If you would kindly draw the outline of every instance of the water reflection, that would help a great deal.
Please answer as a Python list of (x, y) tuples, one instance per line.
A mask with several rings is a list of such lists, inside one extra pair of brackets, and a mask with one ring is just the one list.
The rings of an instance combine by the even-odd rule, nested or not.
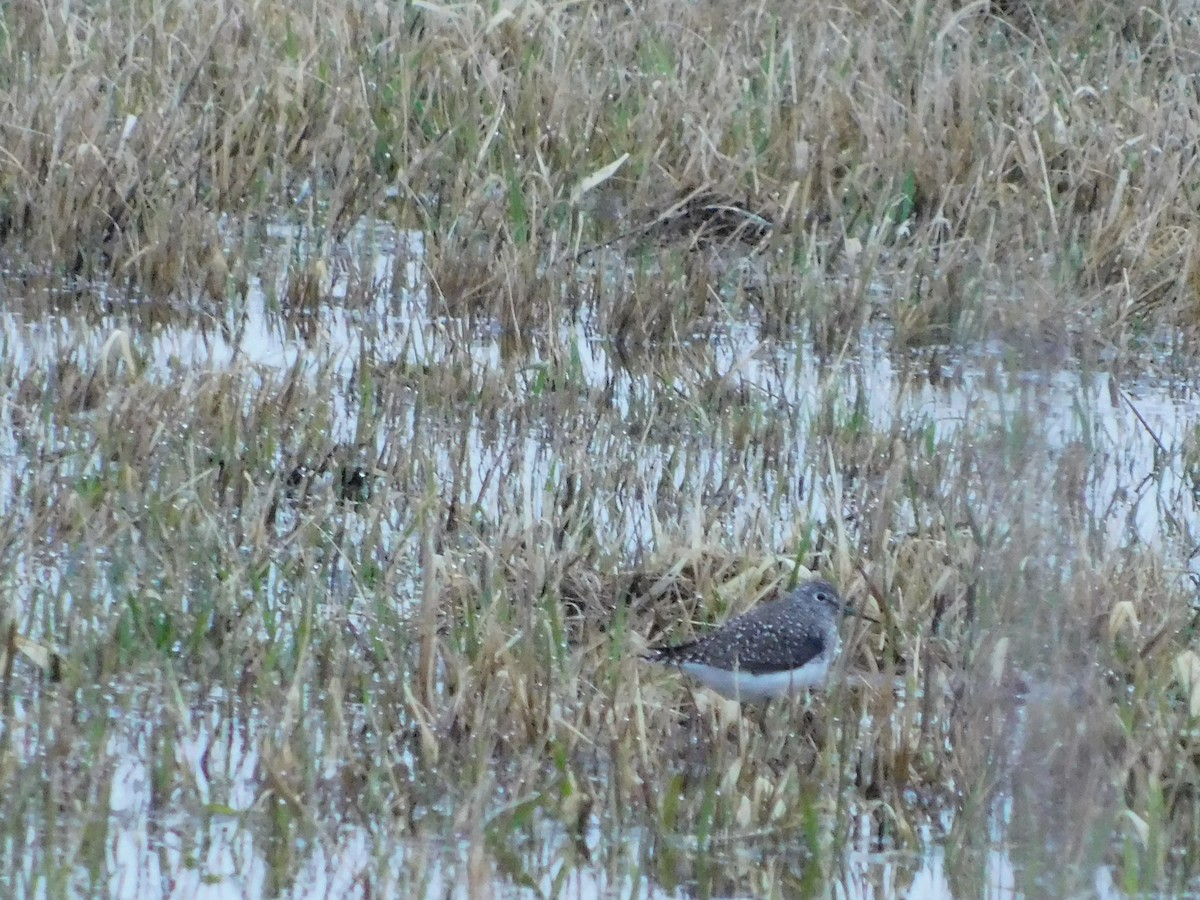
[[(371, 263), (353, 275), (373, 305), (345, 302), (351, 277), (311, 271), (332, 301), (276, 314), (279, 286), (250, 282), (243, 310), (215, 329), (170, 324), (135, 336), (120, 317), (0, 316), (0, 343), (17, 379), (36, 373), (78, 373), (80, 402), (70, 404), (72, 416), (100, 415), (107, 391), (133, 365), (152, 383), (183, 383), (235, 369), (266, 381), (286, 374), (333, 383), (330, 446), (350, 456), (312, 474), (335, 482), (339, 471), (361, 472), (363, 484), (386, 476), (389, 442), (414, 442), (422, 428), (453, 428), (459, 453), (431, 459), (437, 481), (452, 486), (465, 457), (470, 521), (500, 526), (515, 508), (533, 523), (548, 515), (554, 491), (581, 474), (563, 470), (558, 448), (564, 440), (582, 442), (596, 459), (636, 459), (614, 488), (618, 501), (590, 510), (598, 540), (616, 555), (639, 556), (690, 511), (705, 510), (733, 544), (754, 531), (780, 547), (794, 544), (796, 523), (870, 517), (872, 487), (881, 474), (845, 468), (829, 433), (849, 442), (871, 434), (919, 439), (947, 449), (930, 490), (970, 473), (979, 490), (1019, 490), (1022, 463), (1047, 474), (1076, 507), (1038, 502), (988, 506), (1046, 518), (1049, 534), (1064, 513), (1094, 523), (1096, 552), (1163, 541), (1200, 546), (1192, 473), (1171, 467), (1190, 456), (1200, 399), (1166, 379), (1117, 380), (1105, 371), (1012, 367), (999, 346), (974, 347), (938, 358), (895, 354), (881, 325), (841, 355), (820, 355), (801, 339), (763, 340), (753, 324), (731, 326), (670, 348), (615, 349), (584, 312), (530, 339), (516, 360), (501, 329), (432, 314), (420, 266), (422, 236), (376, 229), (357, 237), (374, 248)], [(111, 790), (94, 800), (85, 854), (70, 877), (116, 897), (160, 893), (184, 896), (626, 896), (754, 895), (767, 884), (787, 894), (831, 893), (840, 897), (1016, 896), (1022, 869), (1000, 840), (1029, 817), (1036, 838), (1053, 811), (1058, 833), (1069, 832), (1072, 806), (1035, 795), (1047, 781), (1072, 786), (1066, 769), (1088, 755), (1050, 746), (1050, 726), (1032, 727), (1023, 771), (1036, 774), (985, 840), (951, 858), (938, 834), (923, 835), (919, 854), (878, 847), (861, 834), (831, 873), (820, 868), (821, 849), (790, 835), (699, 847), (594, 818), (583, 845), (559, 823), (538, 820), (516, 849), (432, 798), (422, 829), (404, 820), (363, 822), (350, 815), (354, 792), (334, 766), (327, 784), (296, 784), (281, 742), (253, 709), (238, 709), (232, 689), (179, 696), (168, 681), (155, 692), (119, 686), (101, 755), (111, 768)], [(79, 559), (69, 545), (49, 559), (24, 558), (12, 575), (11, 601), (23, 622), (61, 566), (110, 566), (111, 559)], [(28, 437), (18, 404), (8, 402), (0, 413), (0, 509), (11, 513)], [(446, 396), (438, 423), (421, 418), (405, 379), (455, 369), (457, 396)], [(370, 617), (350, 576), (343, 574), (317, 627)], [(38, 710), (18, 703), (8, 719), (16, 766), (33, 765), (38, 739), (23, 741)], [(400, 514), (373, 523), (379, 542), (395, 548), (416, 539)], [(263, 569), (269, 605), (285, 608), (292, 600), (284, 573), (272, 563)], [(87, 429), (55, 420), (54, 452), (88, 447)], [(1075, 547), (1046, 547), (1041, 564), (1070, 566)], [(381, 385), (369, 404), (362, 398), (362, 367), (374, 367)], [(299, 505), (271, 518), (282, 534), (301, 526)], [(497, 415), (488, 397), (517, 398), (520, 416)], [(1092, 888), (1102, 896), (1115, 894), (1107, 868), (1096, 867)], [(360, 543), (368, 526), (349, 517), (340, 539)], [(386, 762), (412, 778), (411, 750), (400, 750)], [(38, 865), (34, 856), (12, 882), (32, 889)], [(305, 739), (315, 757), (328, 737), (315, 728)], [(505, 809), (515, 802), (498, 789), (484, 806)], [(97, 592), (113, 608), (122, 601), (97, 578)], [(1037, 708), (1051, 722), (1079, 719), (1060, 710)], [(78, 479), (98, 463), (81, 450)], [(410, 579), (397, 605), (420, 594)], [(302, 809), (339, 811), (306, 821)], [(371, 415), (386, 419), (387, 431), (370, 429)], [(1100, 769), (1083, 770), (1091, 794)], [(921, 527), (899, 510), (897, 526)]]

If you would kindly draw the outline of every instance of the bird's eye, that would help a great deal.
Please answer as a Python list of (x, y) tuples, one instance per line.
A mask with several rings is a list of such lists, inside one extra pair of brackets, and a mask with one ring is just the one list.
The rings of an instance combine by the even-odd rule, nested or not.
[(828, 601), (829, 599), (828, 594), (822, 591), (818, 591), (816, 595), (816, 599), (820, 601)]

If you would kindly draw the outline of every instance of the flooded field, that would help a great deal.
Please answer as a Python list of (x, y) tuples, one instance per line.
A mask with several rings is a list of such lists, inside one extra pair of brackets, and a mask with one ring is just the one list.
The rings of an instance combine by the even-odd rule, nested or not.
[[(1021, 4), (846, 5), (800, 20), (786, 3), (732, 12), (725, 3), (601, 4), (193, 6), (141, 1), (119, 6), (18, 4), (0, 14), (0, 371), (0, 894), (19, 897), (983, 897), (1176, 894), (1200, 889), (1200, 614), (1200, 393), (1193, 195), (1190, 8), (1074, 4), (1070, 16)], [(687, 641), (814, 576), (832, 581), (853, 606), (827, 686), (762, 703), (737, 704), (642, 656), (651, 645)]]
[[(44, 891), (48, 875), (122, 897), (159, 891), (226, 896), (485, 893), (581, 896), (832, 892), (846, 896), (962, 893), (958, 879), (997, 897), (1017, 892), (1023, 870), (1058, 878), (1045, 847), (1072, 854), (1072, 884), (1114, 887), (1113, 848), (1140, 855), (1151, 847), (1150, 825), (1118, 792), (1143, 763), (1146, 716), (1191, 732), (1195, 495), (1188, 465), (1199, 401), (1189, 380), (1166, 366), (1123, 381), (1102, 366), (1036, 365), (1002, 347), (893, 353), (885, 324), (825, 356), (803, 334), (765, 339), (750, 320), (623, 355), (583, 317), (544, 328), (514, 351), (497, 328), (429, 314), (436, 305), (394, 249), (419, 247), (419, 236), (373, 230), (366, 244), (374, 309), (351, 308), (334, 297), (298, 327), (270, 309), (264, 285), (251, 284), (235, 337), (184, 323), (140, 330), (131, 318), (9, 315), (3, 333), (11, 392), (3, 422), (8, 613), (13, 620), (6, 683), (6, 767), (20, 789), (10, 795), (9, 879), (20, 894)], [(798, 565), (833, 577), (880, 621), (845, 623), (848, 667), (827, 691), (740, 709), (638, 659), (648, 640), (691, 634), (693, 619), (716, 621), (789, 580)]]

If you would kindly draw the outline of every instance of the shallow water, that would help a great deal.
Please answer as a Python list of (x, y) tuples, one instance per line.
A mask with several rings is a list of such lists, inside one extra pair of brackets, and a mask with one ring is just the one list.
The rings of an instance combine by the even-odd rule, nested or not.
[[(0, 317), (0, 345), (17, 379), (71, 363), (84, 373), (104, 369), (117, 379), (127, 341), (144, 379), (178, 385), (235, 367), (267, 378), (294, 370), (334, 386), (331, 442), (353, 443), (362, 428), (358, 370), (367, 356), (377, 368), (468, 366), (471, 385), (541, 394), (560, 381), (572, 398), (562, 419), (489, 421), (484, 411), (466, 403), (459, 433), (466, 446), (475, 516), (501, 527), (514, 508), (532, 523), (547, 514), (548, 486), (565, 481), (554, 443), (565, 429), (606, 457), (637, 460), (620, 503), (594, 509), (597, 539), (617, 557), (642, 558), (664, 538), (663, 489), (711, 509), (733, 546), (752, 529), (782, 548), (794, 544), (797, 522), (873, 515), (873, 509), (839, 505), (838, 485), (854, 479), (840, 470), (836, 448), (804, 427), (825, 413), (844, 423), (861, 414), (879, 434), (904, 428), (947, 450), (947, 479), (970, 467), (982, 484), (1008, 485), (1003, 442), (1014, 432), (1036, 433), (1034, 466), (1078, 473), (1078, 501), (1098, 527), (1097, 544), (1112, 553), (1136, 545), (1198, 546), (1197, 493), (1180, 463), (1200, 415), (1196, 383), (1151, 373), (1118, 382), (1108, 371), (1023, 366), (1000, 345), (968, 347), (930, 359), (892, 353), (886, 325), (874, 326), (841, 356), (821, 357), (803, 340), (762, 340), (753, 324), (731, 325), (677, 348), (674, 369), (643, 360), (628, 364), (585, 315), (532, 338), (527, 355), (514, 365), (498, 328), (430, 316), (420, 274), (421, 236), (376, 228), (355, 238), (374, 247), (371, 308), (347, 308), (343, 283), (302, 329), (268, 310), (276, 289), (253, 283), (244, 308), (217, 329), (172, 325), (145, 333), (117, 315), (86, 319), (10, 312)], [(431, 896), (690, 896), (695, 889), (731, 897), (753, 890), (758, 870), (774, 872), (770, 884), (812, 886), (789, 838), (772, 840), (763, 854), (728, 848), (716, 857), (735, 871), (728, 878), (712, 870), (709, 849), (678, 845), (682, 877), (668, 885), (649, 873), (662, 850), (642, 830), (591, 817), (582, 846), (558, 823), (539, 824), (503, 867), (496, 847), (482, 854), (450, 803), (429, 808), (422, 838), (391, 824), (372, 829), (317, 819), (298, 828), (303, 838), (256, 833), (241, 822), (263, 799), (263, 745), (274, 738), (261, 712), (214, 688), (177, 696), (132, 682), (111, 685), (109, 735), (95, 764), (111, 767), (111, 792), (96, 799), (100, 865), (68, 864), (70, 879), (109, 896), (367, 896), (421, 893)], [(939, 837), (949, 824), (921, 840), (922, 853), (875, 852), (868, 834), (860, 834), (836, 871), (816, 880), (838, 897), (956, 896)], [(28, 623), (39, 594), (55, 590), (65, 571), (122, 562), (63, 546), (57, 558), (20, 556), (6, 581), (15, 619)], [(0, 412), (0, 513), (14, 514), (18, 482), (35, 476), (15, 397)], [(738, 430), (719, 416), (721, 397), (731, 397), (750, 419), (779, 419), (790, 439), (768, 453), (752, 444), (731, 456)], [(37, 710), (17, 694), (7, 728), (6, 740), (19, 764), (46, 753)], [(980, 865), (985, 896), (1016, 896), (1013, 864), (1000, 837)], [(46, 451), (69, 451), (85, 444), (87, 427), (61, 422), (43, 435)], [(43, 863), (33, 854), (6, 881), (23, 895), (48, 892), (35, 878)], [(385, 516), (375, 524), (381, 543), (396, 546), (419, 539), (401, 518)], [(351, 621), (370, 614), (350, 577), (333, 583)], [(287, 574), (272, 564), (263, 580), (280, 606), (289, 602)], [(407, 434), (377, 434), (375, 452), (385, 456), (388, 441), (413, 440), (422, 425), (413, 412)], [(577, 414), (590, 404), (609, 403), (621, 428)], [(1046, 547), (1045, 563), (1070, 567), (1078, 547)], [(1050, 527), (1063, 510), (1049, 503), (1019, 507), (1021, 516), (1045, 516)], [(154, 782), (172, 776), (187, 786), (164, 805)], [(438, 480), (453, 482), (457, 461), (446, 454), (432, 460)], [(1100, 866), (1092, 882), (1097, 895), (1116, 895), (1110, 873)], [(314, 754), (337, 754), (319, 729), (310, 735)], [(98, 609), (120, 606), (119, 592), (107, 596), (96, 578)], [(1174, 559), (1180, 573), (1200, 573), (1194, 554)], [(503, 808), (515, 801), (498, 788), (488, 805)], [(306, 695), (295, 709), (300, 718), (319, 698)], [(668, 525), (678, 535), (696, 527), (686, 520)], [(394, 764), (418, 765), (402, 751)], [(351, 521), (346, 540), (362, 538)], [(170, 764), (156, 754), (172, 746)], [(414, 579), (404, 594), (420, 596)], [(295, 875), (275, 882), (280, 868)], [(969, 462), (955, 456), (977, 448)]]
[[(637, 431), (663, 392), (699, 402), (713, 383), (763, 405), (761, 414), (803, 423), (815, 415), (821, 388), (835, 382), (846, 413), (860, 403), (873, 428), (886, 432), (898, 422), (928, 424), (930, 441), (951, 445), (1022, 422), (1035, 425), (1051, 465), (1065, 454), (1083, 454), (1087, 472), (1081, 499), (1104, 525), (1110, 547), (1156, 541), (1166, 526), (1200, 532), (1200, 501), (1186, 473), (1174, 467), (1200, 413), (1200, 384), (1147, 364), (1138, 377), (1117, 379), (1109, 371), (1027, 365), (999, 342), (928, 357), (891, 353), (887, 325), (872, 327), (840, 357), (821, 358), (804, 342), (761, 340), (752, 324), (729, 326), (684, 348), (678, 377), (666, 384), (653, 366), (630, 368), (585, 314), (532, 342), (515, 379), (531, 391), (558, 373), (580, 381), (571, 390), (604, 394), (631, 426), (628, 435), (613, 434), (612, 452), (637, 456), (648, 483), (664, 479), (678, 488), (691, 463), (719, 485), (725, 477), (718, 421), (706, 435), (703, 421), (694, 421), (687, 433), (662, 437)], [(357, 240), (374, 248), (374, 271), (356, 276), (371, 285), (374, 309), (343, 307), (348, 279), (328, 277), (330, 302), (302, 333), (269, 311), (263, 285), (252, 282), (244, 310), (221, 331), (172, 326), (136, 336), (142, 375), (169, 384), (236, 366), (280, 374), (298, 367), (315, 378), (330, 374), (343, 389), (334, 396), (333, 441), (353, 441), (360, 424), (354, 394), (355, 367), (366, 353), (378, 367), (437, 367), (463, 352), (479, 384), (511, 377), (498, 328), (430, 316), (419, 269), (422, 235), (377, 227), (357, 233)], [(109, 365), (116, 372), (131, 325), (120, 317), (35, 319), (9, 312), (0, 317), (0, 345), (18, 375), (72, 361), (85, 371)], [(745, 497), (732, 516), (754, 515), (777, 492), (786, 500), (772, 511), (780, 521), (794, 514), (826, 514), (825, 497), (802, 487), (814, 482), (814, 461), (826, 451), (799, 428), (785, 458), (761, 469), (762, 496)], [(516, 440), (533, 482), (554, 478), (554, 460), (539, 452), (538, 434), (489, 434), (479, 424), (467, 430), (477, 480), (470, 487), (495, 508), (500, 486), (483, 484), (482, 472), (507, 464), (503, 455)], [(631, 551), (654, 539), (649, 509), (629, 506), (627, 521), (612, 523), (615, 538)], [(11, 423), (0, 431), (0, 460), (15, 453)], [(269, 230), (278, 241), (290, 235), (283, 225)], [(672, 453), (671, 438), (689, 458)]]

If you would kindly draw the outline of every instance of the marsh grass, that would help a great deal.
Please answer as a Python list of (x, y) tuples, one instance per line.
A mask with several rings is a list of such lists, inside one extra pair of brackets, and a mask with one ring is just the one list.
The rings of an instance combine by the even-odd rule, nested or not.
[[(156, 890), (228, 879), (260, 894), (525, 891), (560, 896), (585, 880), (622, 893), (809, 895), (866, 877), (903, 889), (936, 846), (955, 892), (980, 894), (993, 850), (1004, 847), (1018, 889), (1035, 896), (1088, 890), (1102, 866), (1128, 892), (1194, 887), (1200, 662), (1188, 565), (1195, 550), (1195, 431), (1152, 433), (1124, 374), (1187, 359), (1196, 302), (1189, 10), (1080, 1), (1061, 12), (1025, 4), (842, 4), (799, 18), (790, 4), (409, 5), (144, 3), (8, 6), (0, 30), (0, 226), (6, 310), (0, 488), (3, 853), (0, 882), (15, 895)], [(689, 637), (818, 570), (879, 621), (846, 625), (845, 675), (826, 692), (743, 711), (639, 661), (647, 641)], [(283, 365), (254, 362), (250, 322), (262, 306)], [(1105, 366), (1116, 373), (1099, 394), (1088, 377)], [(1054, 377), (1079, 377), (1065, 403)], [(853, 861), (878, 851), (895, 869)]]
[[(41, 368), (10, 373), (25, 404), (19, 446), (55, 446), (54, 457), (19, 456), (5, 537), (20, 632), (53, 643), (63, 662), (54, 681), (14, 662), (6, 679), (9, 769), (25, 788), (7, 800), (13, 818), (38, 829), (38, 853), (22, 862), (28, 878), (105, 878), (96, 842), (104, 842), (122, 759), (150, 770), (153, 827), (170, 836), (186, 821), (221, 823), (237, 808), (283, 891), (310, 860), (294, 844), (315, 836), (335, 847), (340, 821), (374, 834), (377, 871), (414, 890), (444, 876), (537, 884), (545, 871), (611, 860), (618, 871), (651, 871), (661, 884), (817, 889), (854, 833), (869, 826), (872, 847), (919, 850), (921, 830), (951, 809), (950, 846), (979, 848), (978, 830), (1011, 840), (1022, 871), (1074, 880), (1102, 861), (1120, 866), (1130, 885), (1158, 883), (1187, 862), (1167, 850), (1190, 841), (1190, 699), (1175, 670), (1190, 640), (1187, 607), (1154, 553), (1133, 546), (1109, 560), (1098, 554), (1095, 514), (1077, 500), (1078, 468), (1023, 417), (981, 417), (933, 434), (920, 415), (897, 415), (886, 433), (864, 410), (853, 369), (844, 369), (803, 405), (763, 404), (753, 390), (710, 392), (722, 362), (704, 351), (666, 358), (645, 376), (612, 372), (632, 413), (642, 397), (658, 403), (633, 421), (585, 407), (589, 393), (531, 388), (524, 365), (479, 366), (464, 346), (431, 365), (374, 372), (372, 392), (346, 391), (331, 376), (235, 369), (160, 383), (135, 361), (113, 366), (119, 340), (65, 360), (95, 396), (86, 404)], [(849, 666), (884, 676), (772, 709), (740, 711), (637, 661), (642, 640), (690, 634), (689, 620), (718, 621), (790, 580), (797, 561), (833, 574), (881, 624), (847, 631)], [(331, 446), (332, 396), (369, 397), (378, 415), (357, 446)], [(371, 471), (368, 500), (340, 499), (334, 466), (314, 466), (302, 491), (291, 485), (295, 463), (336, 455)], [(387, 846), (426, 860), (395, 874)], [(471, 843), (465, 870), (439, 839)], [(30, 560), (53, 562), (51, 583), (33, 581)], [(778, 847), (808, 864), (772, 864)], [(607, 850), (634, 833), (638, 853)], [(971, 871), (980, 849), (951, 857)], [(785, 548), (783, 557), (730, 548)]]
[[(1186, 93), (1165, 71), (1188, 71), (1194, 49), (1180, 37), (1187, 10), (1079, 2), (1076, 19), (935, 3), (901, 11), (851, 3), (806, 19), (769, 4), (735, 17), (720, 3), (656, 5), (635, 15), (618, 4), (542, 8), (536, 4), (378, 7), (326, 2), (286, 11), (264, 3), (222, 9), (149, 2), (48, 8), (19, 3), (6, 13), (5, 161), (0, 173), (5, 246), (25, 251), (22, 269), (108, 279), (167, 304), (183, 297), (220, 305), (234, 288), (228, 278), (251, 262), (223, 238), (222, 221), (262, 210), (315, 214), (330, 244), (347, 235), (363, 213), (392, 204), (397, 220), (427, 234), (436, 297), (467, 299), (522, 332), (554, 310), (558, 289), (538, 274), (575, 258), (571, 249), (645, 231), (703, 244), (716, 235), (765, 239), (770, 270), (787, 279), (797, 261), (822, 286), (830, 269), (855, 275), (837, 330), (862, 327), (879, 265), (889, 269), (890, 313), (902, 342), (992, 335), (1021, 327), (1029, 304), (996, 304), (985, 286), (1001, 282), (1072, 299), (1064, 325), (1089, 332), (1150, 319), (1190, 322), (1195, 302)], [(651, 291), (635, 287), (607, 303), (622, 321), (645, 320)], [(711, 311), (704, 304), (685, 312), (676, 330), (686, 334)]]

